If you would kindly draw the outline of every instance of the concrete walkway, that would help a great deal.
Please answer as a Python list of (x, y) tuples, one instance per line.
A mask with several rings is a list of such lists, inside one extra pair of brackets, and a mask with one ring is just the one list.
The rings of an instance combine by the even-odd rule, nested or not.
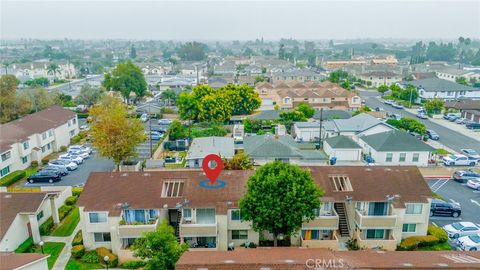
[(58, 242), (65, 243), (65, 246), (56, 261), (52, 269), (55, 270), (64, 270), (70, 258), (72, 245), (71, 244), (75, 236), (80, 229), (80, 222), (79, 222), (71, 235), (67, 237), (44, 236), (41, 237), (42, 241), (47, 242)]

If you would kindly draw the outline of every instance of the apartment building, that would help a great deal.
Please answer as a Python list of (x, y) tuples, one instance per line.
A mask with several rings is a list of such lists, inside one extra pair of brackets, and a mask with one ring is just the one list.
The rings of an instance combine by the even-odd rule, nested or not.
[(390, 86), (391, 85), (402, 80), (402, 79), (401, 75), (390, 71), (372, 71), (364, 73), (363, 73), (359, 75), (359, 78), (367, 84), (368, 86), (377, 87), (384, 85)]
[(78, 119), (75, 113), (59, 106), (53, 106), (39, 112), (28, 115), (0, 126), (0, 153), (1, 157), (0, 164), (0, 176), (4, 176), (14, 171), (26, 169), (34, 161), (41, 162), (41, 159), (47, 156), (53, 152), (59, 150), (61, 146), (66, 146), (70, 144), (70, 139), (79, 133)]
[[(202, 188), (200, 182), (207, 181), (205, 174), (199, 170), (178, 170), (174, 171), (134, 172), (125, 173), (117, 172), (91, 173), (79, 201), (80, 214), (85, 248), (90, 249), (105, 247), (111, 249), (123, 260), (132, 259), (132, 252), (128, 249), (142, 233), (155, 230), (160, 221), (165, 220), (175, 228), (175, 233), (181, 242), (188, 243), (192, 250), (226, 250), (230, 244), (237, 246), (247, 242), (259, 243), (260, 235), (251, 228), (251, 223), (242, 221), (238, 207), (238, 201), (244, 195), (247, 179), (254, 171), (223, 171), (219, 178), (226, 183), (223, 189), (212, 189)], [(370, 248), (381, 247), (388, 250), (394, 250), (402, 238), (414, 235), (426, 235), (428, 223), (431, 192), (420, 173), (416, 167), (372, 167), (340, 166), (338, 167), (306, 167), (311, 173), (313, 178), (324, 191), (321, 209), (316, 210), (317, 216), (314, 220), (304, 223), (300, 232), (292, 237), (292, 244), (305, 247), (321, 247), (336, 250), (342, 248), (340, 243), (352, 238), (356, 239), (361, 247)], [(263, 237), (269, 237), (269, 233), (263, 233)], [(417, 188), (411, 190), (411, 185)]]

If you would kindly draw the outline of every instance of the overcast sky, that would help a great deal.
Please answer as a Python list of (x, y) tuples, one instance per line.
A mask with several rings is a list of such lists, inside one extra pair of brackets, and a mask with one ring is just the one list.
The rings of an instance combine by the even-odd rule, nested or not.
[(57, 38), (102, 39), (108, 38), (139, 39), (210, 40), (242, 40), (259, 38), (272, 39), (286, 38), (309, 39), (382, 38), (455, 38), (462, 36), (480, 38), (480, 0), (466, 1), (412, 1), (394, 1), (390, 0), (378, 1), (310, 1), (306, 2), (294, 1), (175, 1), (89, 1), (67, 0), (62, 1), (22, 0), (1, 0), (1, 37), (9, 39), (14, 38), (31, 38), (52, 39)]

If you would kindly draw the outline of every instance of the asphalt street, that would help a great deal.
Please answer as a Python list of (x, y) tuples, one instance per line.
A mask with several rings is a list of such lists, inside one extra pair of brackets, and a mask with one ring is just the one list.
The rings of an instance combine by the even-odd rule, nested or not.
[(365, 101), (366, 105), (372, 109), (378, 107), (382, 108), (387, 111), (401, 115), (403, 117), (412, 117), (425, 124), (427, 128), (433, 130), (439, 134), (440, 138), (439, 142), (444, 145), (458, 152), (463, 148), (470, 148), (480, 152), (480, 143), (477, 141), (469, 137), (430, 121), (427, 119), (419, 119), (413, 114), (405, 110), (401, 109), (397, 109), (389, 105), (383, 103), (378, 99), (379, 93), (375, 91), (364, 90), (359, 92), (361, 96)]

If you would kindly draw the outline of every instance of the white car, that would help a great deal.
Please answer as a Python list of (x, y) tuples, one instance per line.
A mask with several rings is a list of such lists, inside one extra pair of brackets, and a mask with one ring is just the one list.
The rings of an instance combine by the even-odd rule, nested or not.
[(158, 124), (161, 125), (170, 125), (173, 121), (170, 119), (160, 119), (159, 121), (158, 119)]
[(461, 237), (458, 240), (457, 238), (457, 243), (459, 248), (464, 251), (476, 251), (480, 250), (480, 234), (476, 234), (474, 235), (473, 235)]
[(68, 149), (70, 152), (71, 150), (78, 151), (82, 151), (80, 150), (86, 151), (90, 154), (92, 153), (92, 149), (90, 147), (83, 145), (71, 145)]
[(449, 239), (450, 238), (457, 239), (460, 237), (466, 236), (473, 235), (480, 233), (480, 226), (479, 224), (475, 224), (472, 222), (457, 222), (447, 225), (446, 224), (443, 228), (448, 234)]
[(78, 165), (74, 162), (69, 162), (65, 160), (53, 160), (48, 163), (49, 166), (60, 167), (65, 168), (69, 171), (72, 171), (78, 168)]
[(461, 152), (465, 155), (471, 158), (480, 159), (480, 154), (476, 151), (472, 149), (461, 149)]
[(468, 157), (464, 155), (448, 155), (450, 156), (443, 157), (442, 162), (443, 162), (445, 166), (475, 166), (477, 162), (477, 160)]
[(471, 188), (477, 190), (479, 190), (480, 192), (480, 178), (473, 178), (475, 179), (471, 179), (467, 181), (466, 185)]
[(65, 160), (71, 162), (73, 162), (79, 165), (83, 163), (83, 158), (82, 158), (78, 156), (72, 156), (68, 154), (66, 154), (59, 156), (58, 160)]
[(147, 122), (148, 120), (148, 115), (144, 113), (145, 114), (142, 114), (140, 118), (142, 122)]
[(69, 150), (67, 153), (67, 155), (74, 156), (79, 156), (83, 158), (84, 159), (90, 158), (88, 157), (90, 156), (88, 152), (89, 151), (83, 150)]

